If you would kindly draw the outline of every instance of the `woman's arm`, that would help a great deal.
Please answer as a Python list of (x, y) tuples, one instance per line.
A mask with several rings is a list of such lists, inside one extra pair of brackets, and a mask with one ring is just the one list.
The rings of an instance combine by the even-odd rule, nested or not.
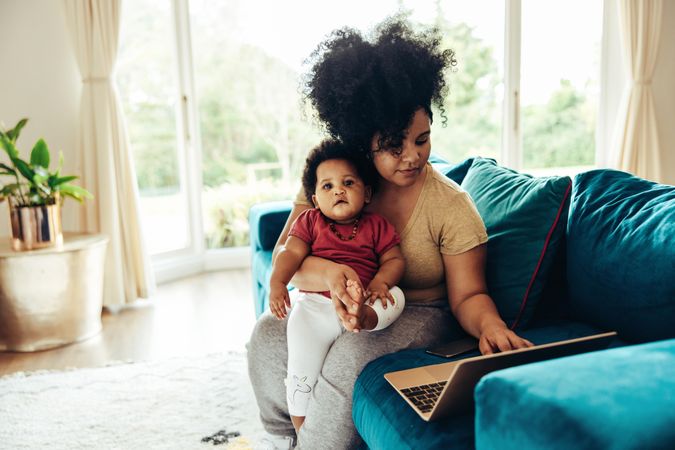
[(449, 300), (451, 309), (461, 326), (470, 334), (479, 339), (479, 348), (482, 354), (490, 354), (496, 351), (503, 351), (532, 346), (531, 342), (521, 338), (508, 328), (499, 315), (496, 307), (488, 293), (484, 272), (486, 256), (486, 246), (483, 244), (463, 253), (456, 255), (443, 255), (443, 259)]

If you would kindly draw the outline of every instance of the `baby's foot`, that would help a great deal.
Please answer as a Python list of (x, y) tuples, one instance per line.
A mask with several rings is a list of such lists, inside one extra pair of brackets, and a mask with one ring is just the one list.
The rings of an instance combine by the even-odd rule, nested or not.
[(359, 304), (352, 304), (348, 309), (351, 314), (355, 314), (359, 310), (359, 305), (362, 301), (363, 293), (361, 288), (357, 282), (353, 280), (347, 280), (346, 285), (346, 290), (350, 297)]

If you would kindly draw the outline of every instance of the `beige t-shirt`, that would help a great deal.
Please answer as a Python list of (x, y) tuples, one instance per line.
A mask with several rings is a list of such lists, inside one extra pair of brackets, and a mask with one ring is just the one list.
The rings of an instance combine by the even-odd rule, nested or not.
[[(407, 302), (427, 302), (447, 298), (442, 254), (454, 255), (463, 253), (487, 241), (488, 237), (484, 224), (468, 194), (456, 183), (434, 170), (431, 165), (427, 164), (425, 182), (412, 214), (404, 229), (399, 232), (401, 239), (401, 249), (406, 261), (406, 268), (402, 279), (398, 285), (404, 292)], [(294, 203), (298, 205), (309, 205), (301, 189)]]

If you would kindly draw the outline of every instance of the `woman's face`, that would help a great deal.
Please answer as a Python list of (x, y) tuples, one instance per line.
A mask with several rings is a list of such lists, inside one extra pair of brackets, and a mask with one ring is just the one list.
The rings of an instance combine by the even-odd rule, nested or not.
[(424, 172), (424, 168), (429, 157), (431, 148), (430, 133), (430, 120), (425, 110), (421, 108), (415, 112), (409, 128), (404, 131), (404, 138), (400, 148), (386, 148), (378, 149), (379, 133), (376, 133), (371, 142), (374, 164), (381, 177), (387, 182), (399, 187), (405, 187), (412, 186)]

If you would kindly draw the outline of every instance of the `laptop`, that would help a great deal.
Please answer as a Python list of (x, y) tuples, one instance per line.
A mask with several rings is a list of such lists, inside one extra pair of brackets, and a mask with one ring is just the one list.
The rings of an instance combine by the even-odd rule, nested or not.
[(617, 334), (615, 331), (598, 334), (488, 355), (481, 355), (460, 360), (386, 373), (384, 377), (399, 393), (424, 421), (436, 420), (450, 414), (462, 413), (472, 409), (474, 389), (480, 378), (490, 372), (510, 367), (598, 350), (605, 349)]

